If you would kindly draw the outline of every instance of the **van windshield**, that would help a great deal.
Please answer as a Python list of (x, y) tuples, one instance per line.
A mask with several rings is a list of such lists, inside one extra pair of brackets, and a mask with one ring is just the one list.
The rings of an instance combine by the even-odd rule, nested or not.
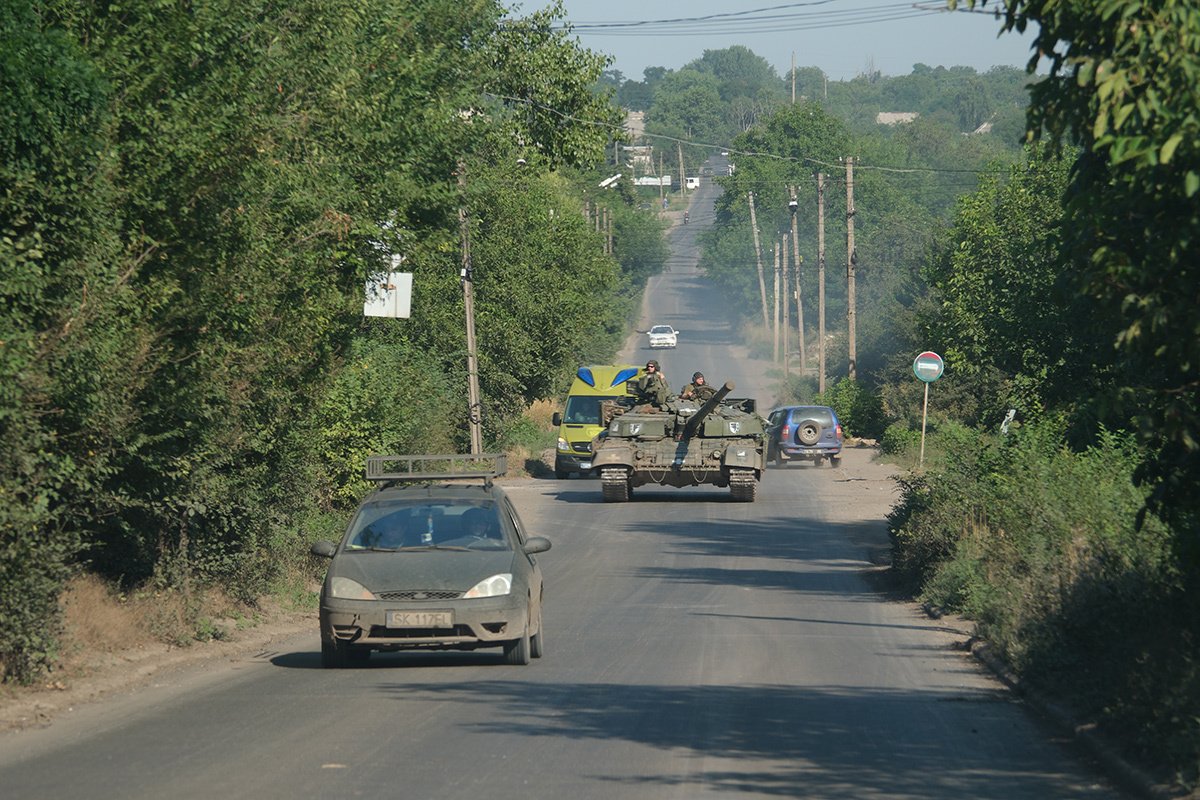
[(578, 424), (601, 425), (600, 405), (603, 401), (616, 399), (616, 396), (583, 396), (575, 395), (568, 398), (564, 414), (563, 421), (568, 424)]

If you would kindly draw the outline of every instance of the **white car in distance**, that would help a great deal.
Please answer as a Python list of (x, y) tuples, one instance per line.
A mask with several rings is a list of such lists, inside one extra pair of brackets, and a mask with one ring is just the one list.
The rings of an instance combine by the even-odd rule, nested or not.
[(648, 330), (649, 344), (650, 349), (665, 348), (675, 348), (677, 344), (678, 331), (667, 325), (654, 325)]

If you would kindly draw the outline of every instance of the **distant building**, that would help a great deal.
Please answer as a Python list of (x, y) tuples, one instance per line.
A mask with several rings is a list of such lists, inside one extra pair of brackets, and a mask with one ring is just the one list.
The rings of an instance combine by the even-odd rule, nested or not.
[(633, 145), (631, 146), (623, 146), (624, 156), (624, 161), (638, 171), (644, 173), (653, 171), (653, 148), (648, 145)]
[(894, 125), (914, 122), (919, 116), (919, 112), (879, 112), (876, 116), (876, 123), (883, 125)]

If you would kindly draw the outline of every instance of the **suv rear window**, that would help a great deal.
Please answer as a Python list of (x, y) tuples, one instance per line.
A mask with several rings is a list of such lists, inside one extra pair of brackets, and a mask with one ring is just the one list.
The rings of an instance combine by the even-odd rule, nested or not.
[(833, 415), (832, 411), (829, 407), (815, 406), (793, 408), (791, 412), (792, 421), (796, 422), (811, 419), (816, 421), (824, 427), (828, 428), (833, 425)]

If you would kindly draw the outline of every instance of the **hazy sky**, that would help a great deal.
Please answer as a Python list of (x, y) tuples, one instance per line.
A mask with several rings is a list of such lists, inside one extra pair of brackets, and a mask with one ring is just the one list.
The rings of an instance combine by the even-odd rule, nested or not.
[[(755, 0), (563, 0), (568, 21), (575, 26), (574, 32), (586, 48), (615, 56), (613, 67), (630, 80), (640, 80), (647, 65), (676, 69), (701, 56), (705, 50), (743, 45), (770, 62), (782, 77), (790, 70), (793, 51), (797, 67), (818, 66), (833, 80), (849, 79), (872, 68), (886, 75), (905, 75), (919, 62), (932, 66), (970, 66), (982, 72), (998, 64), (1023, 68), (1031, 54), (1032, 32), (999, 34), (1001, 23), (988, 13), (946, 12), (942, 0), (912, 0), (903, 3), (884, 0), (810, 0), (803, 2)], [(519, 13), (549, 6), (549, 0), (522, 0), (515, 5)]]

